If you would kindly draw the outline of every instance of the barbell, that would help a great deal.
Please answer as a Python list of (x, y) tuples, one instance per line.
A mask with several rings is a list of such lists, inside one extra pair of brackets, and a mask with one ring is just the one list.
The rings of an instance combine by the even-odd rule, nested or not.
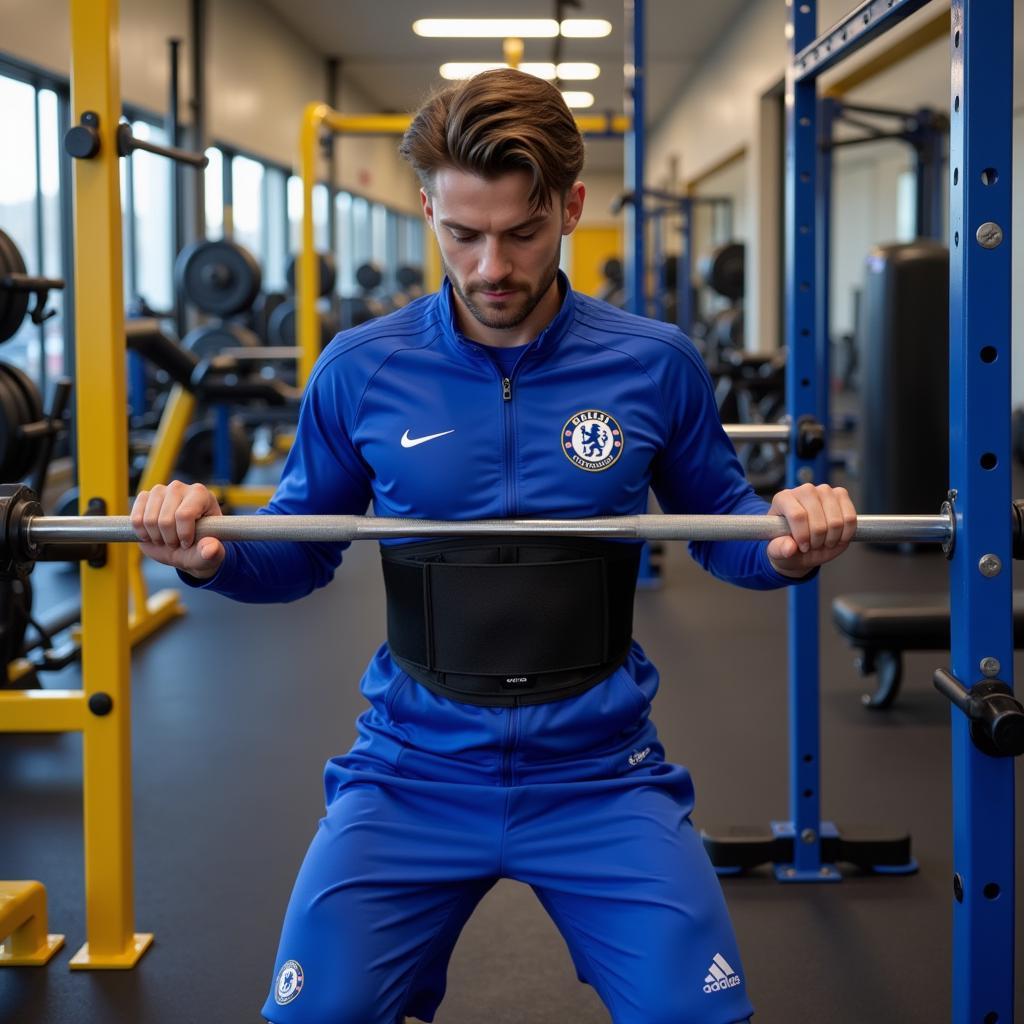
[[(345, 515), (262, 515), (209, 517), (198, 521), (196, 538), (212, 537), (224, 541), (345, 542), (363, 540), (481, 536), (582, 536), (615, 539), (699, 541), (768, 540), (791, 534), (785, 517), (771, 515), (689, 515), (647, 514), (631, 516), (584, 519), (515, 519), (441, 520)], [(101, 516), (51, 517), (30, 513), (22, 521), (20, 537), (27, 550), (49, 544), (134, 542), (138, 539), (129, 517)], [(860, 516), (854, 540), (893, 543), (948, 543), (952, 536), (952, 520), (948, 514), (887, 516), (881, 515)]]
[[(582, 519), (518, 519), (440, 520), (344, 515), (271, 515), (207, 517), (196, 523), (196, 540), (209, 536), (224, 541), (278, 541), (339, 543), (360, 540), (486, 536), (582, 536), (615, 539), (696, 541), (768, 540), (791, 533), (784, 517), (772, 515), (644, 515)], [(45, 516), (35, 494), (27, 486), (0, 484), (0, 575), (26, 574), (45, 546), (64, 544), (96, 544), (134, 542), (138, 539), (128, 516)], [(890, 543), (935, 543), (951, 548), (955, 532), (955, 517), (947, 502), (938, 515), (860, 515), (853, 540)], [(1015, 512), (1014, 521), (1020, 531), (1021, 516)]]

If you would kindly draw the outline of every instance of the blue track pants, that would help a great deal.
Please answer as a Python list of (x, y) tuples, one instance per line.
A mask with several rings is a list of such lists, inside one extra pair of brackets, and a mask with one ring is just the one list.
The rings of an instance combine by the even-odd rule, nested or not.
[(686, 769), (666, 762), (648, 713), (659, 679), (637, 646), (626, 665), (588, 692), (568, 700), (516, 708), (486, 708), (445, 700), (416, 683), (394, 666), (385, 646), (371, 664), (361, 686), (372, 707), (359, 718), (359, 739), (350, 752), (327, 763), (327, 809), (299, 872), (289, 904), (264, 1017), (275, 1024), (396, 1024), (404, 1015), (431, 1022), (445, 992), (447, 964), (460, 932), (478, 902), (500, 877), (530, 884), (568, 944), (579, 979), (595, 988), (616, 1024), (733, 1024), (750, 1016), (744, 973), (718, 881), (690, 820), (693, 787)]

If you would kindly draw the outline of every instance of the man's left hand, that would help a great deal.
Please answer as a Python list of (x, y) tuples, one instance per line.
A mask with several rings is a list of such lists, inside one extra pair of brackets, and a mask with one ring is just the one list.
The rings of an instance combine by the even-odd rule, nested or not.
[(857, 523), (856, 511), (845, 488), (806, 483), (797, 488), (780, 491), (773, 498), (769, 514), (786, 517), (791, 535), (775, 538), (768, 544), (767, 553), (773, 566), (780, 574), (796, 578), (802, 577), (816, 567), (834, 559), (844, 552), (853, 538)]

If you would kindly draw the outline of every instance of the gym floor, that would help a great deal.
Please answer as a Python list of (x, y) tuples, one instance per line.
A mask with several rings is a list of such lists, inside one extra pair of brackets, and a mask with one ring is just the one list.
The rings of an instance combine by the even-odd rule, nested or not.
[[(79, 736), (5, 736), (0, 747), (0, 783), (5, 831), (0, 852), (0, 877), (41, 879), (47, 886), (52, 930), (67, 933), (67, 945), (47, 968), (0, 971), (0, 1020), (6, 1024), (179, 1024), (259, 1022), (289, 888), (322, 809), (321, 770), (326, 759), (348, 747), (363, 703), (356, 684), (385, 627), (376, 545), (356, 544), (331, 587), (294, 606), (242, 606), (200, 591), (184, 594), (190, 614), (134, 653), (135, 926), (157, 938), (134, 971), (71, 973), (66, 963), (84, 940)], [(946, 587), (946, 563), (938, 552), (904, 556), (857, 545), (822, 575), (822, 785), (824, 817), (842, 824), (888, 825), (911, 833), (920, 872), (910, 877), (847, 876), (840, 885), (782, 886), (765, 871), (724, 883), (759, 1024), (824, 1021), (830, 1024), (932, 1024), (949, 1018), (951, 971), (951, 779), (948, 705), (931, 686), (931, 671), (947, 657), (937, 652), (907, 655), (903, 695), (889, 712), (866, 712), (851, 652), (831, 625), (830, 600), (839, 593), (868, 590), (939, 591)], [(663, 673), (654, 715), (670, 757), (690, 767), (697, 789), (696, 823), (762, 825), (787, 816), (786, 597), (733, 589), (703, 574), (678, 544), (669, 546), (662, 589), (637, 593), (636, 635)], [(485, 898), (456, 948), (438, 1024), (599, 1024), (610, 1019), (592, 990), (579, 984), (559, 935), (527, 887), (504, 880)], [(42, 601), (74, 589), (74, 576), (43, 564), (34, 576)], [(153, 587), (174, 583), (171, 572), (150, 566)], [(47, 684), (75, 686), (74, 669)], [(1024, 997), (1019, 963), (1017, 1001)]]

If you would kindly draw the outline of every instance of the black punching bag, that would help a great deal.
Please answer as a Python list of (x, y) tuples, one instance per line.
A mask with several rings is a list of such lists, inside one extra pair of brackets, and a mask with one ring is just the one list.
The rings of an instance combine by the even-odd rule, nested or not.
[(862, 401), (860, 471), (863, 486), (858, 509), (866, 514), (937, 514), (948, 490), (948, 317), (949, 259), (947, 247), (929, 239), (876, 247), (868, 254), (858, 338)]

